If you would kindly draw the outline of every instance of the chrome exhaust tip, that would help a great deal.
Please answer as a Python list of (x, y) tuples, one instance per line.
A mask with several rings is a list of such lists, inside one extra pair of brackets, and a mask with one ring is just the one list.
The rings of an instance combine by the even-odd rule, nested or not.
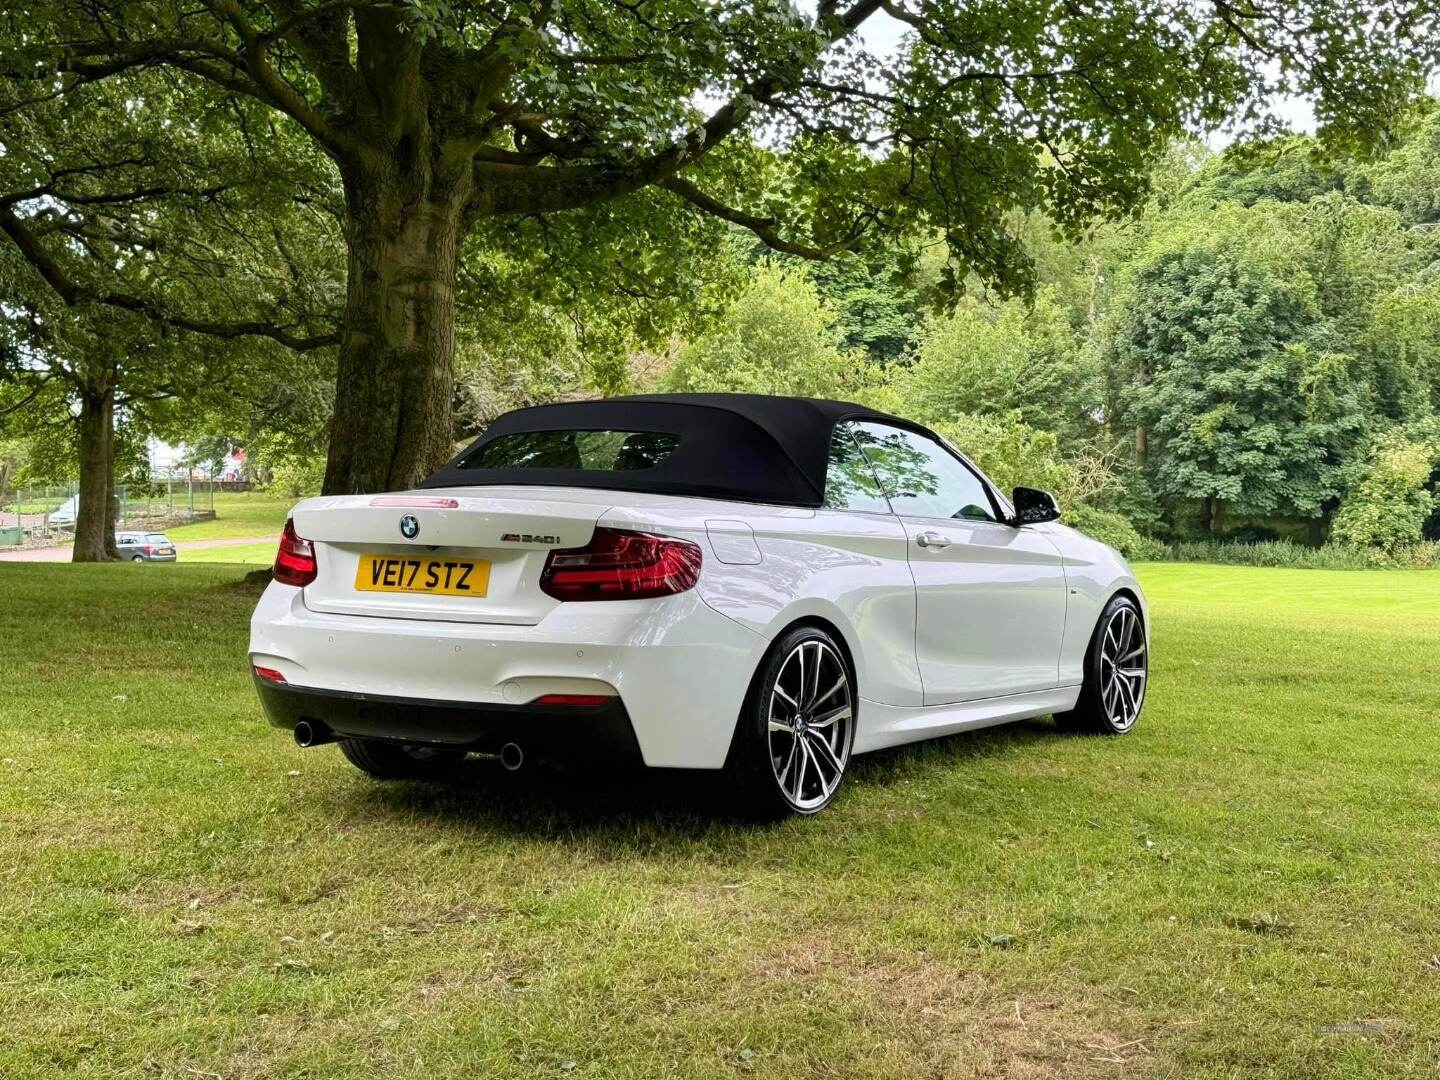
[(523, 768), (525, 761), (525, 754), (520, 745), (514, 742), (508, 742), (502, 746), (499, 756), (502, 765), (507, 771), (516, 772)]
[(296, 744), (303, 748), (311, 747), (336, 741), (335, 735), (323, 724), (306, 720), (300, 720), (295, 726), (293, 732)]

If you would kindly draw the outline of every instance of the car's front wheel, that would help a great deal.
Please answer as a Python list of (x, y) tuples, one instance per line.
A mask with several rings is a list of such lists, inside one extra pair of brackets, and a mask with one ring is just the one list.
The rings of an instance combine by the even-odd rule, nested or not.
[(1106, 605), (1097, 623), (1087, 652), (1082, 690), (1074, 710), (1055, 716), (1061, 726), (1074, 731), (1112, 735), (1124, 734), (1133, 728), (1142, 708), (1148, 681), (1148, 650), (1144, 628), (1137, 605), (1126, 596), (1117, 595)]
[(421, 747), (368, 739), (345, 739), (338, 742), (342, 753), (355, 766), (372, 777), (383, 780), (410, 779), (437, 779), (446, 776), (464, 759), (465, 753), (460, 751)]
[(840, 788), (852, 750), (855, 721), (854, 680), (843, 653), (830, 635), (816, 627), (797, 627), (780, 636), (762, 662), (740, 716), (726, 769), (743, 812), (753, 817), (776, 818), (791, 814), (812, 815), (827, 806)]

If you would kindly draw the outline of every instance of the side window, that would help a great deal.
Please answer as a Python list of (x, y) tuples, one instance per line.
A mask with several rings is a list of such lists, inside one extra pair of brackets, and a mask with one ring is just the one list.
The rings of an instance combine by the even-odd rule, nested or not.
[(874, 423), (856, 423), (854, 434), (870, 461), (895, 513), (905, 516), (995, 521), (992, 501), (982, 481), (961, 461), (938, 442), (912, 431)]
[(827, 468), (823, 506), (828, 509), (881, 513), (890, 513), (890, 507), (878, 484), (871, 466), (856, 441), (848, 424), (837, 424), (833, 433)]

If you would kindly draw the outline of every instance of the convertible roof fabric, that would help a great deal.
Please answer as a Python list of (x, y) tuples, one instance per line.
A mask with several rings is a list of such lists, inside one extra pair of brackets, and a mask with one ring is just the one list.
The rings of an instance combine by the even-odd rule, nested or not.
[[(819, 399), (739, 394), (679, 394), (633, 396), (552, 404), (521, 409), (500, 415), (476, 441), (419, 485), (423, 488), (495, 485), (564, 486), (691, 496), (816, 508), (822, 504), (830, 442), (836, 422), (853, 419), (877, 420), (929, 434), (919, 425), (857, 404)], [(649, 468), (617, 471), (562, 468), (466, 468), (464, 463), (490, 442), (515, 433), (559, 430), (619, 430), (669, 433), (678, 436), (678, 444), (668, 457)]]

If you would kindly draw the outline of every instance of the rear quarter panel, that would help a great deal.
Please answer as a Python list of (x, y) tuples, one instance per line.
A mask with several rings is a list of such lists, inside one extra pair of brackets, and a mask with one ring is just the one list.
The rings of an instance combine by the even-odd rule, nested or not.
[[(837, 629), (854, 660), (860, 697), (893, 705), (921, 705), (923, 700), (914, 650), (915, 600), (903, 526), (892, 516), (794, 508), (742, 506), (731, 503), (665, 516), (649, 506), (631, 511), (616, 507), (603, 516), (604, 523), (683, 535), (701, 545), (705, 556), (698, 588), (707, 605), (758, 634), (755, 664), (775, 637), (799, 620), (822, 620)], [(733, 549), (746, 549), (752, 538), (760, 553), (759, 562), (733, 563)]]

